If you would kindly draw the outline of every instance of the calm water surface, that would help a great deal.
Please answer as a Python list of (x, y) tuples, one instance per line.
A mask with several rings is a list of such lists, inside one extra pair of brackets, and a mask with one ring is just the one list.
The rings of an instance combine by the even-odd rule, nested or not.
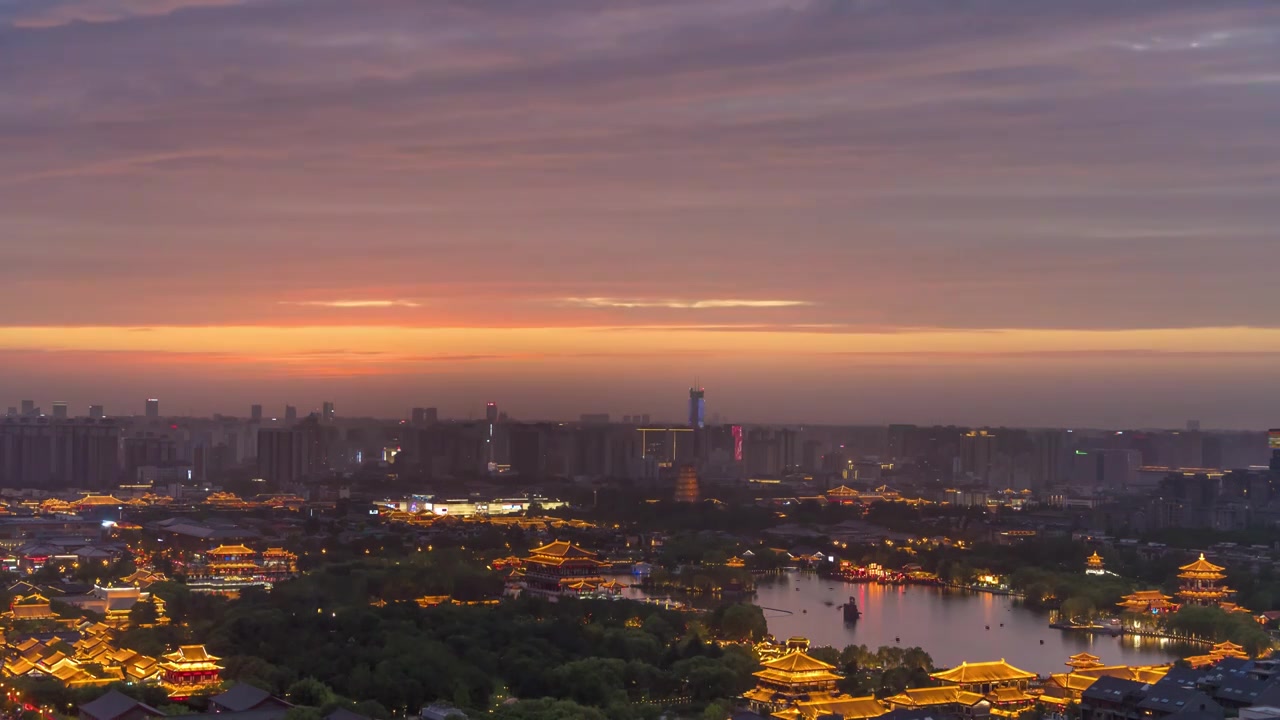
[[(1004, 659), (1020, 668), (1043, 675), (1066, 671), (1065, 661), (1070, 655), (1085, 651), (1098, 656), (1107, 664), (1155, 664), (1172, 661), (1177, 657), (1171, 644), (1159, 640), (1113, 637), (1050, 629), (1045, 615), (1017, 606), (1010, 597), (979, 593), (969, 593), (924, 586), (889, 586), (847, 583), (820, 578), (813, 574), (792, 572), (780, 577), (779, 581), (761, 583), (752, 602), (764, 608), (771, 634), (781, 639), (793, 636), (807, 636), (815, 646), (828, 645), (838, 648), (861, 643), (873, 649), (883, 645), (919, 646), (928, 651), (939, 667), (957, 666), (960, 662)], [(839, 607), (852, 595), (863, 613), (859, 622), (846, 626)]]

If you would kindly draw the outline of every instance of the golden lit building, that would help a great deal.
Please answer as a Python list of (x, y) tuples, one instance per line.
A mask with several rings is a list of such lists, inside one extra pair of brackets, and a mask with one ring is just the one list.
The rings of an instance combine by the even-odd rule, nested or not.
[(1123, 611), (1142, 614), (1163, 614), (1176, 611), (1178, 606), (1172, 602), (1172, 598), (1163, 594), (1158, 590), (1143, 590), (1123, 596), (1122, 600), (1118, 605)]
[(620, 590), (616, 583), (607, 586), (604, 578), (600, 576), (600, 569), (604, 563), (597, 559), (597, 554), (565, 541), (556, 541), (531, 550), (530, 556), (523, 560), (523, 574), (521, 578), (521, 589), (525, 592), (551, 597), (558, 597), (562, 595), (617, 594)]
[(26, 596), (18, 595), (12, 601), (10, 607), (10, 616), (14, 621), (31, 620), (44, 620), (53, 619), (58, 616), (52, 611), (50, 601), (42, 595), (34, 593)]
[(1181, 587), (1177, 594), (1184, 604), (1219, 605), (1235, 592), (1231, 589), (1220, 584), (1227, 577), (1223, 573), (1224, 568), (1208, 562), (1202, 552), (1195, 562), (1180, 567), (1178, 577), (1181, 581)]
[(258, 569), (256, 561), (257, 552), (243, 545), (222, 545), (204, 552), (205, 560), (204, 570), (206, 575), (217, 577), (253, 577)]
[(1086, 560), (1086, 574), (1095, 575), (1102, 575), (1106, 573), (1103, 559), (1095, 550)]
[(800, 701), (793, 706), (773, 713), (772, 717), (781, 720), (817, 720), (838, 715), (843, 720), (869, 720), (888, 713), (888, 708), (873, 696), (855, 697), (841, 695), (830, 699)]
[(1026, 692), (1031, 681), (1036, 679), (1037, 675), (1012, 666), (1003, 660), (973, 663), (964, 662), (955, 668), (930, 674), (934, 679), (963, 691), (980, 695), (990, 704), (992, 713), (1014, 716), (1033, 705), (1036, 699)]
[(815, 659), (802, 650), (796, 649), (780, 657), (762, 663), (762, 669), (754, 674), (757, 679), (757, 686), (743, 695), (753, 710), (770, 714), (795, 706), (799, 703), (832, 700), (842, 697), (836, 686), (841, 676), (833, 672), (834, 666)]
[(1224, 641), (1213, 646), (1208, 654), (1187, 657), (1186, 661), (1195, 669), (1215, 665), (1222, 660), (1229, 658), (1249, 659), (1249, 655), (1243, 647), (1229, 641)]
[(700, 493), (696, 468), (691, 463), (681, 466), (677, 480), (674, 498), (676, 502), (687, 503), (697, 503), (700, 498)]
[(1074, 670), (1082, 670), (1095, 668), (1104, 666), (1100, 657), (1087, 653), (1083, 652), (1070, 656), (1065, 664)]
[(1072, 669), (1068, 673), (1053, 673), (1042, 686), (1042, 694), (1037, 698), (1042, 704), (1064, 708), (1071, 703), (1079, 701), (1082, 693), (1101, 677), (1113, 677), (1145, 684), (1154, 684), (1164, 677), (1170, 669), (1171, 665), (1145, 666), (1105, 666), (1098, 657), (1087, 653), (1080, 653), (1070, 657), (1065, 664)]
[(984, 716), (990, 713), (991, 703), (984, 695), (953, 686), (908, 689), (883, 701), (893, 710), (914, 710), (929, 709), (940, 711), (966, 718)]
[(259, 563), (259, 574), (269, 582), (276, 582), (293, 576), (297, 571), (297, 555), (279, 547), (268, 547), (261, 555)]
[(218, 658), (209, 654), (203, 645), (188, 645), (163, 655), (160, 664), (162, 686), (169, 691), (171, 699), (182, 699), (206, 692), (219, 685), (222, 666), (217, 664)]

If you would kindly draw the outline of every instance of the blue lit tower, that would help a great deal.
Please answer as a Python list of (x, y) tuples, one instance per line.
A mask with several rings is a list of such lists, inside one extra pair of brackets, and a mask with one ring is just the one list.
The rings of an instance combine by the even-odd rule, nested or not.
[(697, 429), (701, 429), (705, 427), (705, 390), (701, 388), (690, 388), (689, 393), (689, 414), (688, 423), (691, 428)]

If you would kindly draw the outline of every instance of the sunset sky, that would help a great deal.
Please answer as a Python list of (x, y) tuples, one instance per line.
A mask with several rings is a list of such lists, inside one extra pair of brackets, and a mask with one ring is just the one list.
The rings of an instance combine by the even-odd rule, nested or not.
[(412, 406), (437, 406), (446, 417), (480, 416), (488, 399), (520, 418), (573, 418), (586, 411), (677, 419), (693, 379), (707, 388), (708, 411), (731, 421), (892, 422), (1041, 425), (1263, 427), (1280, 425), (1280, 3), (1155, 0), (645, 0), (641, 2), (382, 0), (0, 0), (0, 411), (24, 398), (140, 414), (146, 396), (160, 396), (165, 413), (246, 413), (249, 402), (309, 409), (334, 399), (341, 414), (405, 415)]

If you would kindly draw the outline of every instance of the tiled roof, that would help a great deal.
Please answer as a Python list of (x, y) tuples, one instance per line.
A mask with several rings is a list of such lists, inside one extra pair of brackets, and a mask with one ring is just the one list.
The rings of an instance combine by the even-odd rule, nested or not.
[(997, 661), (970, 663), (964, 663), (949, 670), (933, 673), (932, 678), (959, 685), (980, 684), (1006, 681), (1035, 679), (1036, 675), (1010, 665), (1004, 659)]

